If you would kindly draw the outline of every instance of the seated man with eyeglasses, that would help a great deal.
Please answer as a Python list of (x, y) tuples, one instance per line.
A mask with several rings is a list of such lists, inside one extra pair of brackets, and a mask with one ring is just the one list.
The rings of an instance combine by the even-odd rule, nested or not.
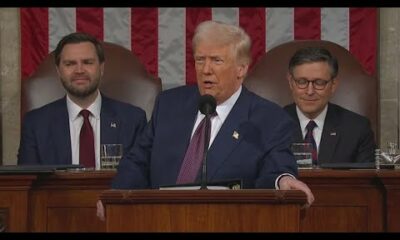
[(295, 103), (285, 106), (285, 109), (289, 114), (298, 124), (294, 134), (293, 142), (310, 142), (314, 148), (313, 163), (317, 165), (322, 163), (343, 162), (370, 162), (374, 161), (374, 151), (375, 147), (374, 136), (369, 120), (365, 117), (336, 105), (329, 102), (329, 100), (336, 90), (339, 83), (337, 78), (338, 72), (338, 63), (336, 58), (327, 50), (323, 48), (310, 47), (298, 50), (290, 59), (287, 77), (292, 94)]

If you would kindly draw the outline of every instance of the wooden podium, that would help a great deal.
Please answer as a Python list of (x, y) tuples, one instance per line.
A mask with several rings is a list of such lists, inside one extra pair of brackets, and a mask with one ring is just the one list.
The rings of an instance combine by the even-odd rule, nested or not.
[(106, 218), (106, 232), (272, 232), (298, 232), (300, 228), (300, 209), (306, 202), (306, 195), (300, 191), (258, 190), (128, 190), (124, 191), (118, 190), (106, 190), (100, 196), (105, 208)]

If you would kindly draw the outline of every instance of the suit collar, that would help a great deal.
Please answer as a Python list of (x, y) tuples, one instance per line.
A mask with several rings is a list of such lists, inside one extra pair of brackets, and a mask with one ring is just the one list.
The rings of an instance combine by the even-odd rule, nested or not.
[[(59, 158), (55, 160), (63, 164), (72, 164), (71, 143), (70, 134), (69, 119), (66, 96), (56, 102), (52, 111), (54, 121), (51, 122), (49, 126), (55, 142), (55, 149), (57, 158)], [(102, 100), (100, 115), (101, 120), (100, 137), (101, 138), (100, 143), (118, 143), (118, 137), (120, 132), (121, 124), (122, 124), (121, 120), (115, 112), (112, 100), (103, 95)]]
[(221, 104), (217, 105), (216, 110), (218, 114), (218, 115), (223, 121), (225, 120), (235, 104), (240, 95), (242, 91), (242, 86), (240, 86), (240, 87), (234, 94)]
[(292, 103), (285, 108), (288, 113), (296, 123), (296, 128), (295, 132), (293, 136), (293, 142), (301, 142), (303, 141), (303, 137), (302, 130), (300, 124), (300, 123), (296, 110), (296, 104), (294, 103)]
[[(185, 104), (184, 104), (182, 112), (180, 114), (181, 124), (184, 134), (185, 132), (184, 138), (187, 142), (189, 144), (191, 138), (191, 134), (193, 130), (194, 125), (196, 121), (198, 110), (198, 104), (200, 96), (200, 94), (197, 87), (193, 94), (190, 95), (193, 97), (188, 98)], [(184, 152), (187, 151), (185, 147)]]
[(249, 91), (244, 87), (238, 99), (222, 125), (214, 141), (209, 150), (207, 160), (208, 180), (213, 182), (213, 178), (217, 171), (222, 165), (224, 161), (227, 161), (230, 154), (241, 141), (242, 139), (240, 128), (240, 124), (248, 120), (248, 109), (250, 109), (251, 95)]
[(333, 158), (336, 148), (338, 142), (340, 137), (340, 120), (335, 105), (328, 103), (328, 109), (327, 116), (326, 116), (323, 130), (321, 138), (320, 149), (318, 159), (324, 162), (330, 162), (335, 160)]
[[(329, 162), (333, 161), (333, 157), (336, 149), (336, 146), (340, 136), (338, 131), (340, 123), (336, 108), (334, 104), (328, 103), (328, 108), (323, 128), (319, 149), (318, 157), (318, 161), (323, 162)], [(294, 103), (289, 105), (285, 108), (291, 117), (296, 120), (297, 124), (297, 128), (295, 134), (294, 132), (294, 137), (293, 142), (299, 142), (303, 141), (303, 137), (302, 132), (299, 121), (296, 111), (296, 106)]]
[[(173, 150), (176, 161), (172, 161), (168, 165), (169, 168), (171, 168), (171, 172), (165, 175), (165, 182), (175, 183), (178, 177), (180, 169), (184, 159), (186, 151), (190, 143), (191, 138), (191, 134), (196, 120), (198, 109), (198, 105), (200, 94), (196, 85), (191, 86), (185, 86), (183, 93), (185, 93), (179, 96), (183, 99), (176, 99), (179, 104), (179, 109), (175, 109), (176, 105), (171, 107), (171, 113), (174, 117), (173, 124), (162, 122), (155, 123), (161, 127), (158, 128), (168, 128), (177, 134), (176, 135), (168, 136), (166, 144), (173, 146)], [(151, 122), (158, 120), (157, 115), (153, 114)], [(161, 99), (160, 103), (156, 102), (155, 109), (156, 111), (159, 107), (157, 105), (163, 103)], [(162, 109), (160, 112), (164, 112)]]
[[(66, 97), (66, 104), (69, 115), (70, 122), (76, 120), (79, 116), (80, 113), (83, 108), (74, 102), (72, 100), (67, 94)], [(97, 119), (101, 118), (100, 117), (100, 115), (102, 100), (102, 96), (99, 92), (96, 98), (93, 103), (89, 105), (86, 109), (90, 111), (93, 116)]]
[(108, 143), (112, 144), (119, 143), (118, 140), (119, 133), (122, 126), (122, 122), (115, 111), (112, 100), (103, 95), (102, 96), (102, 100), (100, 114), (100, 125), (101, 123), (100, 132), (100, 142), (101, 144)]
[(298, 117), (301, 130), (303, 134), (304, 137), (306, 133), (306, 127), (308, 123), (312, 120), (314, 121), (319, 129), (320, 134), (322, 135), (322, 131), (323, 129), (326, 116), (327, 112), (328, 106), (326, 105), (322, 112), (315, 118), (313, 119), (308, 118), (300, 109), (297, 105), (296, 108), (296, 112)]
[(52, 115), (53, 120), (50, 124), (49, 128), (51, 129), (52, 139), (55, 143), (54, 145), (56, 149), (54, 151), (57, 153), (54, 155), (58, 157), (54, 160), (62, 164), (72, 164), (71, 148), (71, 144), (70, 133), (68, 112), (66, 104), (66, 96), (56, 102), (52, 111), (53, 117)]

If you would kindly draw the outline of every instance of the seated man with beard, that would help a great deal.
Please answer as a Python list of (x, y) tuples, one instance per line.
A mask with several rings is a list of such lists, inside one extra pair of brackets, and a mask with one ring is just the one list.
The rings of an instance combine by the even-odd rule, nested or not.
[(103, 47), (97, 39), (90, 35), (83, 33), (72, 33), (62, 38), (55, 50), (55, 62), (58, 75), (66, 91), (66, 96), (42, 107), (28, 112), (24, 117), (18, 156), (18, 165), (51, 165), (80, 164), (88, 168), (100, 169), (100, 144), (122, 144), (125, 152), (131, 148), (147, 122), (145, 112), (140, 108), (108, 98), (99, 92), (99, 86), (104, 70), (105, 59)]

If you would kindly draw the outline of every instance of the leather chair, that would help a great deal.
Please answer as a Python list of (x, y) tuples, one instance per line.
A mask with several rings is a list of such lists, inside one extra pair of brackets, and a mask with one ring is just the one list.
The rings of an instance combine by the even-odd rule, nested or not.
[(338, 59), (339, 69), (338, 78), (339, 82), (339, 86), (331, 100), (331, 102), (353, 111), (369, 118), (372, 129), (375, 134), (375, 139), (379, 140), (378, 109), (378, 80), (373, 76), (368, 75), (354, 56), (346, 49), (339, 45), (332, 42), (321, 40), (295, 40), (280, 45), (273, 48), (264, 54), (245, 79), (244, 84), (248, 89), (261, 96), (277, 103), (282, 107), (293, 102), (293, 100), (286, 75), (288, 71), (289, 60), (297, 50), (304, 47), (315, 46), (323, 47), (327, 49)]
[[(105, 42), (103, 44), (105, 55), (105, 64), (104, 75), (99, 89), (107, 96), (125, 102), (132, 104), (141, 108), (146, 111), (147, 118), (149, 119), (151, 115), (156, 97), (161, 90), (161, 80), (147, 73), (143, 65), (135, 55), (129, 50), (119, 45), (111, 43)], [(39, 66), (36, 72), (29, 78), (22, 82), (22, 94), (21, 98), (22, 106), (22, 114), (28, 111), (42, 106), (64, 96), (65, 91), (57, 74), (54, 59), (54, 54), (50, 53)]]

